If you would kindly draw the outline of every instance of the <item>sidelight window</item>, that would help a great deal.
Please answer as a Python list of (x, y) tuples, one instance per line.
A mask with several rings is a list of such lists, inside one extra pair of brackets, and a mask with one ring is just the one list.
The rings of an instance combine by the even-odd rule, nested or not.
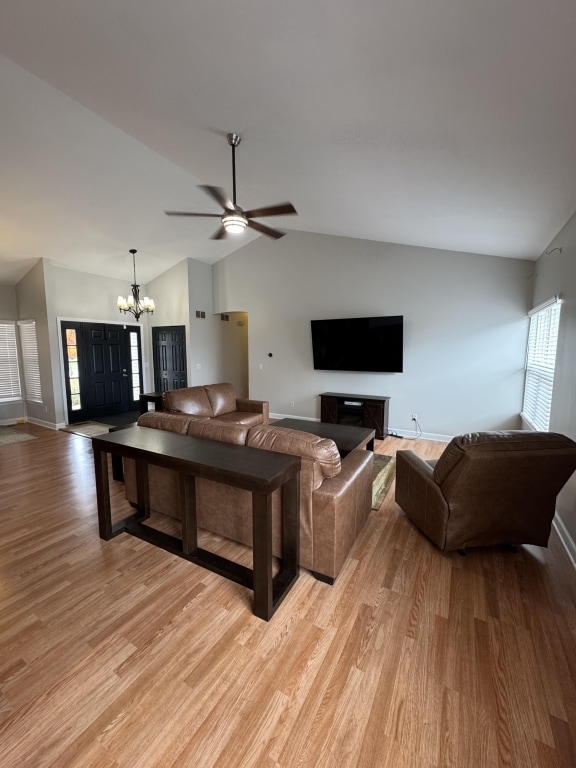
[(80, 387), (77, 336), (76, 329), (70, 328), (66, 328), (66, 346), (64, 352), (67, 360), (68, 372), (68, 380), (70, 389), (71, 401), (71, 407), (73, 411), (81, 410), (82, 406)]
[(134, 402), (138, 402), (140, 394), (140, 367), (139, 344), (139, 333), (132, 331), (129, 333), (130, 353), (131, 374), (132, 400)]

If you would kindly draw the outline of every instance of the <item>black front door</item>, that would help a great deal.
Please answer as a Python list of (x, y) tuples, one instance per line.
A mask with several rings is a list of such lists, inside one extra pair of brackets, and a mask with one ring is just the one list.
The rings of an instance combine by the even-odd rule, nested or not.
[(186, 339), (185, 334), (185, 326), (168, 326), (166, 327), (152, 327), (153, 358), (154, 364), (154, 388), (156, 392), (160, 392), (187, 387)]
[(140, 328), (112, 324), (69, 322), (61, 321), (68, 414), (68, 422), (72, 423), (127, 412), (137, 408), (139, 395), (142, 386)]

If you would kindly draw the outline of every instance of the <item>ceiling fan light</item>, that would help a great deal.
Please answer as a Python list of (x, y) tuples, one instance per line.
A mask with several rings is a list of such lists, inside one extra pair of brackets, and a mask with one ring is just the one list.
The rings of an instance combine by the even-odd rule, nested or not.
[(233, 212), (235, 213), (227, 213), (223, 215), (221, 221), (228, 234), (240, 234), (247, 228), (247, 219), (242, 214)]

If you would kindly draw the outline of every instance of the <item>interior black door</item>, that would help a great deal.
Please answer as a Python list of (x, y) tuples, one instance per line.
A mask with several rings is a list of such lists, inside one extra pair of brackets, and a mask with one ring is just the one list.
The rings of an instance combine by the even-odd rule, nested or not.
[(127, 412), (137, 408), (139, 395), (142, 386), (140, 328), (113, 324), (70, 322), (61, 321), (68, 414), (68, 422), (72, 423)]
[(152, 327), (152, 335), (154, 374), (154, 388), (156, 392), (160, 392), (182, 388), (187, 386), (186, 339), (185, 326), (167, 326), (165, 327)]

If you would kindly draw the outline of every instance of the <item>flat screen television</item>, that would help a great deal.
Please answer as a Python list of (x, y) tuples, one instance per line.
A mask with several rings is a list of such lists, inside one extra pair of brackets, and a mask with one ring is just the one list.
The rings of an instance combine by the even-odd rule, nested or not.
[(314, 369), (319, 370), (394, 373), (403, 371), (403, 315), (390, 316), (315, 320), (311, 320), (311, 327)]

